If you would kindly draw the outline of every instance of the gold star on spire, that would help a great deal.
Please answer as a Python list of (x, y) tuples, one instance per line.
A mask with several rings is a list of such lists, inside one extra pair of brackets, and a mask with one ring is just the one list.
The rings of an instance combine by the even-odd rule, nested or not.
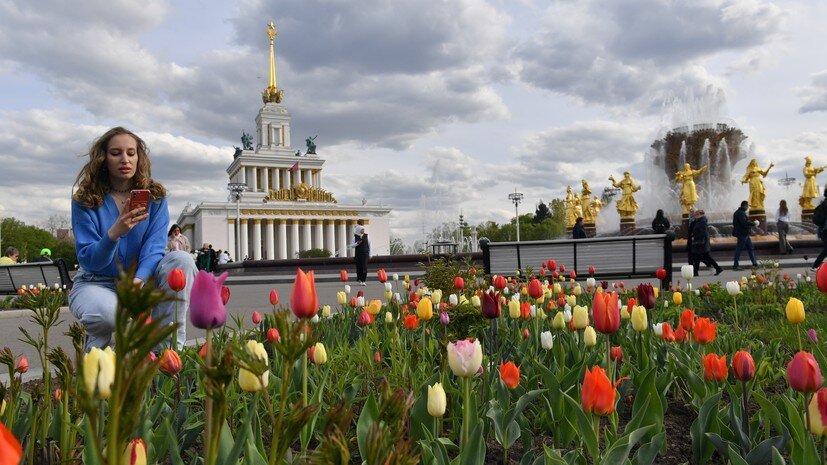
[(281, 103), (283, 96), (283, 91), (276, 86), (276, 77), (274, 51), (274, 42), (278, 31), (273, 21), (270, 21), (267, 26), (267, 34), (269, 38), (269, 77), (268, 86), (262, 93), (262, 98), (264, 103)]

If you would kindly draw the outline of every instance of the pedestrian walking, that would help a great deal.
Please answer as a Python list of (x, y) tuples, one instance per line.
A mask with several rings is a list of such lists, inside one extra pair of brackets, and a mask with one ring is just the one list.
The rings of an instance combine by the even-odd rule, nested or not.
[(692, 248), (691, 253), (694, 259), (692, 264), (694, 269), (694, 275), (698, 277), (698, 272), (701, 261), (708, 267), (715, 269), (715, 277), (724, 271), (710, 254), (711, 250), (711, 243), (708, 228), (708, 223), (704, 210), (697, 210), (694, 214), (694, 219), (691, 224), (690, 234), (692, 238)]
[(776, 214), (777, 220), (777, 227), (779, 242), (779, 254), (789, 254), (793, 252), (793, 248), (787, 239), (787, 235), (789, 231), (789, 211), (787, 205), (786, 200), (781, 200)]
[(739, 265), (740, 254), (746, 248), (753, 267), (757, 267), (758, 265), (755, 255), (753, 245), (750, 236), (751, 230), (751, 226), (756, 225), (757, 227), (758, 222), (750, 222), (747, 214), (747, 210), (749, 205), (748, 201), (742, 201), (740, 206), (733, 215), (733, 236), (737, 238), (737, 243), (734, 256), (733, 265), (733, 270), (744, 270)]

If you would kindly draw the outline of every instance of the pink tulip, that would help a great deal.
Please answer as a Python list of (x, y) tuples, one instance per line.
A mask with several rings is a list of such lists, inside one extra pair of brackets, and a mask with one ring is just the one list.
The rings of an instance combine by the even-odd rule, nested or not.
[(253, 324), (258, 325), (263, 321), (263, 317), (262, 316), (258, 311), (254, 311), (251, 318), (253, 323)]
[(276, 289), (272, 289), (270, 292), (269, 297), (270, 304), (274, 306), (278, 304), (279, 302), (279, 297), (278, 293)]
[[(221, 326), (226, 322), (226, 316), (225, 302), (223, 298), (224, 291), (222, 290), (227, 288), (222, 286), (228, 275), (225, 271), (217, 278), (212, 274), (202, 270), (197, 274), (192, 286), (189, 312), (191, 321), (194, 326), (201, 329), (208, 329)], [(229, 297), (229, 290), (227, 290), (227, 297)]]

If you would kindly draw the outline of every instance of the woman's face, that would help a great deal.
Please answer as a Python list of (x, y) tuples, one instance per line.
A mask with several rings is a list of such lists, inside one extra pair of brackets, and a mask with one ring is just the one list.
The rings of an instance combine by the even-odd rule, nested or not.
[(111, 181), (127, 181), (133, 178), (137, 170), (138, 158), (137, 141), (131, 136), (127, 134), (119, 134), (112, 137), (109, 141), (106, 156), (106, 164)]
[(175, 228), (172, 233), (173, 237), (176, 237), (180, 235), (181, 233), (180, 229), (179, 228)]

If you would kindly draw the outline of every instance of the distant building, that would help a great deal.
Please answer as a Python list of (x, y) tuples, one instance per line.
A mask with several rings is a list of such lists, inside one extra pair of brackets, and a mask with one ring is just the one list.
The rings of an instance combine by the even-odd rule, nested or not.
[(55, 231), (55, 235), (58, 241), (70, 243), (74, 243), (74, 239), (73, 230), (70, 228), (59, 228)]
[(281, 103), (283, 93), (276, 85), (274, 50), (275, 27), (271, 22), (267, 29), (270, 40), (270, 83), (262, 94), (264, 104), (256, 118), (256, 138), (254, 143), (245, 133), (242, 148), (238, 148), (227, 170), (230, 182), (246, 185), (246, 190), (240, 193), (238, 202), (203, 202), (194, 207), (186, 206), (176, 221), (195, 249), (208, 242), (215, 249), (227, 250), (234, 259), (277, 259), (296, 258), (299, 252), (310, 249), (325, 249), (335, 256), (353, 256), (353, 250), (346, 247), (352, 242), (353, 227), (358, 223), (365, 225), (370, 238), (372, 255), (388, 255), (390, 246), (388, 208), (368, 205), (364, 202), (358, 205), (340, 205), (332, 194), (322, 188), (321, 175), (325, 160), (316, 155), (314, 139), (306, 140), (307, 153), (302, 155), (291, 146), (290, 115)]

